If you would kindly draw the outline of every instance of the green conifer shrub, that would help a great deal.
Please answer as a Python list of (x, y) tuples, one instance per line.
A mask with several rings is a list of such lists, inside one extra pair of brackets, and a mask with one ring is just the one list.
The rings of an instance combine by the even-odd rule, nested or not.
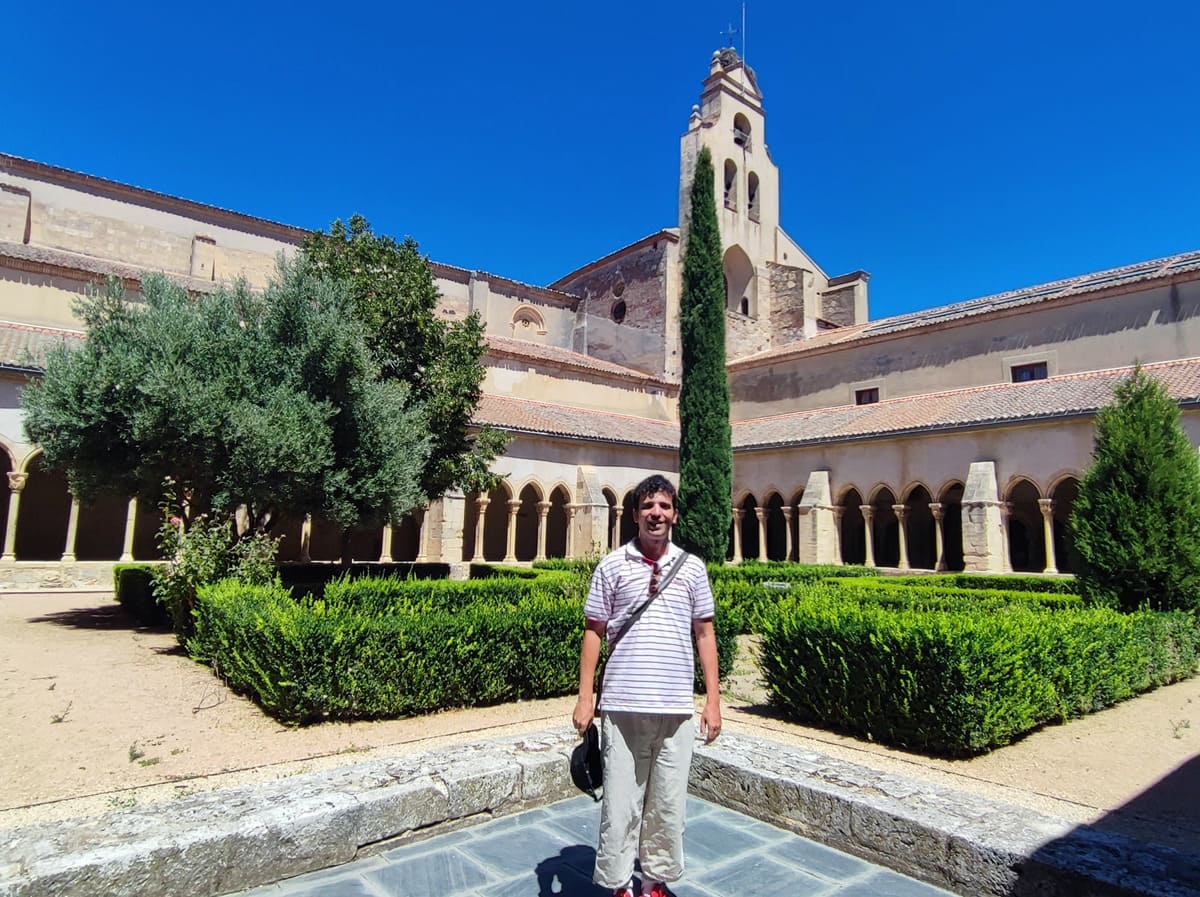
[(682, 382), (679, 404), (680, 422), (680, 474), (679, 505), (682, 517), (675, 531), (678, 541), (687, 549), (708, 561), (719, 562), (725, 559), (731, 522), (732, 463), (729, 392), (725, 366), (725, 295), (722, 253), (714, 195), (715, 178), (710, 151), (703, 147), (698, 156), (691, 192), (691, 209), (685, 254), (680, 319), (681, 328)]
[(1093, 602), (1130, 611), (1142, 608), (1200, 610), (1200, 467), (1195, 450), (1180, 425), (1180, 410), (1161, 382), (1139, 368), (1114, 389), (1114, 402), (1097, 414), (1092, 464), (1081, 482), (1070, 522), (1082, 566), (1078, 575), (1083, 595)]

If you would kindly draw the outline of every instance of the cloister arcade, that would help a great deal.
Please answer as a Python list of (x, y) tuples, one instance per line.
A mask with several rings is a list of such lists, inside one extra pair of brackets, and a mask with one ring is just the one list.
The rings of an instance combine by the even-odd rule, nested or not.
[[(608, 510), (605, 545), (577, 544), (574, 525), (577, 509), (572, 488), (564, 482), (544, 483), (534, 480), (514, 484), (504, 481), (488, 493), (466, 496), (461, 558), (430, 557), (424, 511), (413, 511), (398, 527), (364, 528), (351, 536), (356, 560), (526, 562), (546, 558), (580, 557), (625, 543), (637, 532), (631, 511), (632, 486), (601, 488)], [(14, 465), (11, 448), (0, 444), (0, 465), (9, 487), (9, 501), (0, 503), (0, 531), (4, 532), (3, 561), (122, 561), (156, 559), (159, 512), (136, 502), (109, 498), (86, 504), (72, 498), (63, 475), (43, 469), (39, 450)], [(849, 483), (839, 490), (832, 509), (835, 522), (835, 562), (905, 569), (957, 571), (963, 569), (962, 514), (963, 482), (954, 480), (934, 488), (919, 482), (898, 489), (884, 482), (865, 488)], [(1012, 476), (1001, 492), (1001, 509), (1005, 570), (1073, 573), (1078, 566), (1068, 522), (1078, 490), (1078, 474), (1064, 473), (1042, 488), (1032, 477)], [(797, 526), (806, 509), (803, 490), (770, 486), (759, 496), (748, 490), (737, 492), (731, 523), (730, 562), (799, 560)], [(341, 558), (341, 534), (321, 520), (283, 520), (278, 527), (281, 561), (332, 561)]]
[[(902, 569), (960, 571), (964, 569), (962, 510), (964, 483), (954, 480), (933, 491), (923, 483), (910, 484), (900, 491), (885, 483), (864, 490), (852, 484), (843, 487), (833, 507), (837, 541), (836, 562)], [(1013, 477), (1002, 494), (1001, 507), (1005, 569), (1018, 572), (1074, 572), (1079, 564), (1070, 538), (1069, 519), (1078, 490), (1078, 476), (1069, 473), (1054, 480), (1043, 492), (1029, 477)], [(801, 514), (809, 510), (802, 505), (803, 489), (797, 491), (785, 502), (783, 490), (770, 486), (761, 502), (752, 492), (741, 492), (735, 502), (728, 559), (737, 564), (744, 560), (798, 560), (798, 527)]]

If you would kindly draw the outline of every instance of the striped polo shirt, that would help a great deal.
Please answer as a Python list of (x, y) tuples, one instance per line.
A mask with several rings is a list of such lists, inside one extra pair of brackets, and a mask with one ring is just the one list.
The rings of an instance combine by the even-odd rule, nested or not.
[[(696, 556), (688, 556), (665, 590), (660, 592), (621, 639), (606, 663), (601, 701), (601, 710), (690, 715), (694, 712), (694, 655), (692, 635), (692, 622), (714, 617), (714, 600), (704, 563)], [(608, 554), (598, 565), (593, 576), (585, 608), (587, 619), (606, 623), (607, 638), (611, 640), (648, 597), (653, 565), (637, 548), (636, 539)], [(669, 544), (667, 553), (659, 560), (660, 582), (685, 553), (676, 545)]]

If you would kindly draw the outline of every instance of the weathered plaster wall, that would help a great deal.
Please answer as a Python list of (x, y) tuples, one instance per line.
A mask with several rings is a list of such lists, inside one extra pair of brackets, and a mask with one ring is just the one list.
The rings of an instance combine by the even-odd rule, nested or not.
[(534, 363), (507, 359), (495, 359), (487, 363), (482, 390), (487, 394), (529, 399), (588, 409), (612, 412), (665, 421), (675, 420), (677, 413), (677, 397), (662, 390), (613, 381), (576, 371), (564, 372)]
[[(661, 377), (667, 370), (668, 269), (672, 259), (672, 241), (664, 237), (631, 248), (601, 264), (591, 266), (578, 276), (559, 282), (558, 287), (580, 297), (573, 335), (573, 347), (576, 351)], [(623, 302), (624, 316), (619, 322), (618, 306)]]
[(1189, 282), (1067, 305), (1035, 305), (1007, 317), (976, 321), (823, 352), (812, 352), (766, 365), (730, 371), (732, 418), (738, 420), (808, 409), (853, 404), (852, 384), (879, 379), (883, 398), (917, 395), (963, 387), (1010, 381), (1010, 364), (1046, 360), (1050, 376), (1200, 355), (1200, 282)]

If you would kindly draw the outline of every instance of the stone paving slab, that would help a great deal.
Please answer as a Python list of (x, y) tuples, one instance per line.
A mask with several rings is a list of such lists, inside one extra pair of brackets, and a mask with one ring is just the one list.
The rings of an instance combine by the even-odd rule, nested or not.
[[(0, 832), (0, 897), (153, 897), (159, 895), (213, 897), (323, 869), (313, 888), (338, 885), (327, 894), (358, 893), (379, 897), (402, 875), (407, 886), (500, 897), (542, 886), (526, 870), (551, 869), (579, 895), (587, 895), (595, 833), (594, 811), (560, 811), (557, 802), (575, 793), (567, 775), (567, 759), (576, 737), (562, 730), (462, 745), (421, 755), (368, 761), (330, 770), (198, 794), (164, 804), (112, 812), (100, 817), (41, 824)], [(849, 894), (908, 893), (913, 878), (972, 897), (1200, 897), (1200, 856), (1065, 822), (1036, 812), (774, 742), (727, 734), (712, 746), (697, 747), (689, 785), (697, 803), (685, 841), (694, 872), (677, 897), (721, 897), (747, 868), (761, 881), (793, 880), (785, 894), (821, 893), (822, 882), (835, 882)], [(461, 842), (442, 842), (455, 864), (443, 867), (417, 841), (449, 832)], [(342, 864), (378, 853), (366, 866), (342, 882)], [(489, 843), (467, 826), (491, 824)]]
[[(610, 892), (590, 882), (600, 808), (587, 797), (564, 800), (547, 807), (389, 851), (381, 855), (250, 891), (239, 892), (239, 897), (610, 897)], [(792, 833), (698, 799), (691, 799), (684, 840), (687, 874), (671, 888), (677, 897), (741, 897), (748, 892), (795, 897), (950, 897), (947, 892), (816, 843)]]

